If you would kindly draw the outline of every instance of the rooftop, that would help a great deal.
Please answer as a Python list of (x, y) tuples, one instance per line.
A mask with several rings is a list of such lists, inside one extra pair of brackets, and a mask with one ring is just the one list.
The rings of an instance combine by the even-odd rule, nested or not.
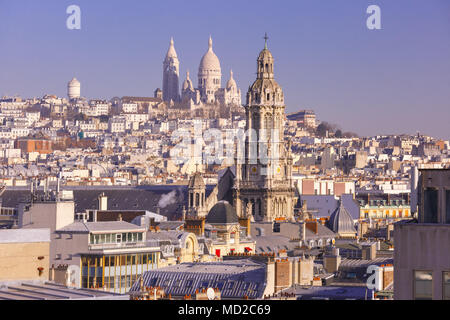
[(44, 283), (24, 283), (10, 283), (0, 284), (0, 300), (129, 300), (129, 296), (87, 289), (76, 289), (48, 282)]

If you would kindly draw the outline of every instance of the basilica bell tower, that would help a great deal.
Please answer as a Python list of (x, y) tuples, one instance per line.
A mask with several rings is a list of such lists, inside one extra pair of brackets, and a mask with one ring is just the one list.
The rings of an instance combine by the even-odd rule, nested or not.
[(249, 87), (245, 108), (246, 112), (246, 130), (244, 150), (236, 155), (236, 175), (234, 189), (234, 200), (237, 213), (241, 216), (250, 216), (256, 221), (273, 221), (292, 220), (296, 199), (292, 179), (292, 169), (291, 142), (284, 139), (285, 108), (283, 91), (274, 78), (274, 59), (267, 46), (268, 38), (266, 34), (264, 48), (260, 53), (257, 59), (257, 77), (253, 85)]

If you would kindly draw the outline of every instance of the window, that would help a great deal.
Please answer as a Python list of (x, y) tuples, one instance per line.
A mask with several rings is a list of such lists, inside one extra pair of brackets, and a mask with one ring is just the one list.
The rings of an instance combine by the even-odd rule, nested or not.
[(450, 271), (447, 271), (443, 273), (443, 300), (450, 300)]
[(417, 300), (431, 300), (432, 298), (432, 271), (415, 271), (414, 274), (414, 299)]
[(437, 223), (438, 221), (438, 192), (436, 189), (428, 188), (425, 190), (424, 197), (424, 222), (427, 223)]

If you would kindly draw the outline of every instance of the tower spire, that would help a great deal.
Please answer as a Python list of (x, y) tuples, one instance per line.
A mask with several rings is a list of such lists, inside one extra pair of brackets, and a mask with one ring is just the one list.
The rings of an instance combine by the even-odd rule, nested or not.
[(267, 32), (266, 32), (264, 37), (265, 43), (265, 49), (268, 49), (267, 43), (269, 38), (267, 34)]

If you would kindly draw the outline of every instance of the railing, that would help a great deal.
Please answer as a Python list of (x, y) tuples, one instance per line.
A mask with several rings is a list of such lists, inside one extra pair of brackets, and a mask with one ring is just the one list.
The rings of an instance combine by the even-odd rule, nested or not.
[(141, 242), (127, 242), (115, 243), (93, 244), (89, 244), (88, 248), (90, 249), (88, 250), (95, 250), (116, 249), (123, 249), (132, 248), (153, 247), (158, 247), (158, 243), (154, 241), (145, 241)]

